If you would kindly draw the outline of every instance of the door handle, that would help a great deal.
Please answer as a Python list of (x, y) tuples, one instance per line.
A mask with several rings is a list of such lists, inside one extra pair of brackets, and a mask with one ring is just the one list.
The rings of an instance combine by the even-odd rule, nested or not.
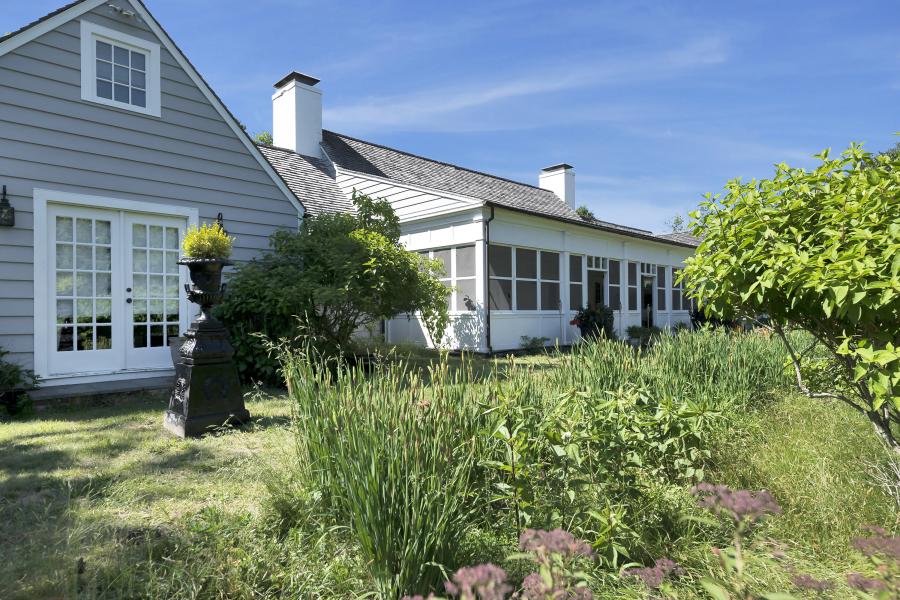
[(126, 301), (126, 303), (131, 304), (132, 302), (132, 298), (127, 298)]
[(126, 288), (126, 292), (129, 293), (133, 292), (131, 287), (127, 287), (129, 288)]

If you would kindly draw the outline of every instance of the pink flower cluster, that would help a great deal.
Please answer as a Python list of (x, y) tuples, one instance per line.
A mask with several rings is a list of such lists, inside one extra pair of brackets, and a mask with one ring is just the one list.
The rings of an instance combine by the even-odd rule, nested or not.
[(781, 514), (782, 510), (771, 494), (767, 491), (732, 490), (728, 486), (701, 483), (691, 489), (691, 493), (697, 497), (700, 507), (719, 515), (727, 516), (737, 523), (744, 523), (753, 524), (769, 514)]
[(520, 550), (531, 552), (540, 555), (557, 554), (565, 558), (572, 558), (577, 556), (592, 557), (593, 553), (591, 546), (586, 542), (576, 539), (574, 535), (562, 529), (557, 529), (550, 531), (527, 529), (520, 535), (519, 542)]
[(640, 578), (646, 586), (653, 589), (658, 589), (667, 578), (680, 575), (684, 572), (680, 565), (667, 558), (661, 558), (656, 560), (653, 567), (649, 567), (629, 569), (623, 575)]

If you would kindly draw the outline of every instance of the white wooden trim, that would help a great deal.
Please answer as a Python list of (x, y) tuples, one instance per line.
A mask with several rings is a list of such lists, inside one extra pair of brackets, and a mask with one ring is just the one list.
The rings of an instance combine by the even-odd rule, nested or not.
[[(102, 26), (82, 18), (81, 23), (81, 96), (83, 100), (156, 117), (161, 117), (161, 90), (160, 45), (155, 43)], [(145, 91), (146, 95), (146, 108), (96, 96), (96, 44), (94, 43), (97, 39), (124, 47), (130, 47), (147, 54)]]
[(167, 375), (174, 375), (174, 367), (161, 368), (134, 369), (122, 371), (94, 372), (60, 375), (53, 375), (41, 378), (41, 387), (46, 388), (85, 383), (97, 383), (109, 381), (117, 381), (152, 378)]
[(87, 0), (78, 4), (16, 35), (0, 44), (0, 56), (4, 55), (39, 37), (55, 29), (69, 21), (103, 4), (107, 0)]
[[(199, 214), (197, 208), (146, 202), (35, 188), (33, 194), (34, 275), (33, 273), (34, 333), (33, 346), (35, 371), (41, 378), (47, 378), (49, 373), (47, 341), (49, 337), (50, 316), (48, 312), (48, 296), (49, 292), (48, 273), (48, 233), (47, 216), (48, 204), (57, 204), (168, 216), (178, 216), (186, 218), (189, 225), (199, 225)], [(183, 328), (189, 316), (182, 312)]]

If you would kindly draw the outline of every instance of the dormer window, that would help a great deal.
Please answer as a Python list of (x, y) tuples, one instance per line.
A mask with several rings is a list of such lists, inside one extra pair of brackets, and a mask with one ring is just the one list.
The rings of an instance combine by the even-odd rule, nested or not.
[(83, 20), (81, 25), (82, 73), (82, 99), (89, 101), (160, 117), (159, 44), (129, 35)]

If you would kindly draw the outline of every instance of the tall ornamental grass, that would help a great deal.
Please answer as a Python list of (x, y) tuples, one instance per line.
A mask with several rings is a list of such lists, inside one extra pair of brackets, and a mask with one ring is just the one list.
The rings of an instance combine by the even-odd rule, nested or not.
[[(298, 445), (306, 483), (321, 494), (323, 504), (339, 523), (349, 526), (382, 597), (394, 597), (403, 592), (435, 586), (441, 581), (443, 565), (452, 565), (472, 511), (472, 476), (477, 464), (476, 433), (483, 418), (484, 387), (475, 386), (470, 362), (463, 369), (449, 370), (446, 360), (430, 367), (426, 375), (410, 369), (405, 362), (396, 363), (371, 376), (359, 367), (325, 368), (307, 355), (291, 354), (282, 357), (283, 373), (295, 404)], [(424, 386), (423, 375), (433, 384)]]

